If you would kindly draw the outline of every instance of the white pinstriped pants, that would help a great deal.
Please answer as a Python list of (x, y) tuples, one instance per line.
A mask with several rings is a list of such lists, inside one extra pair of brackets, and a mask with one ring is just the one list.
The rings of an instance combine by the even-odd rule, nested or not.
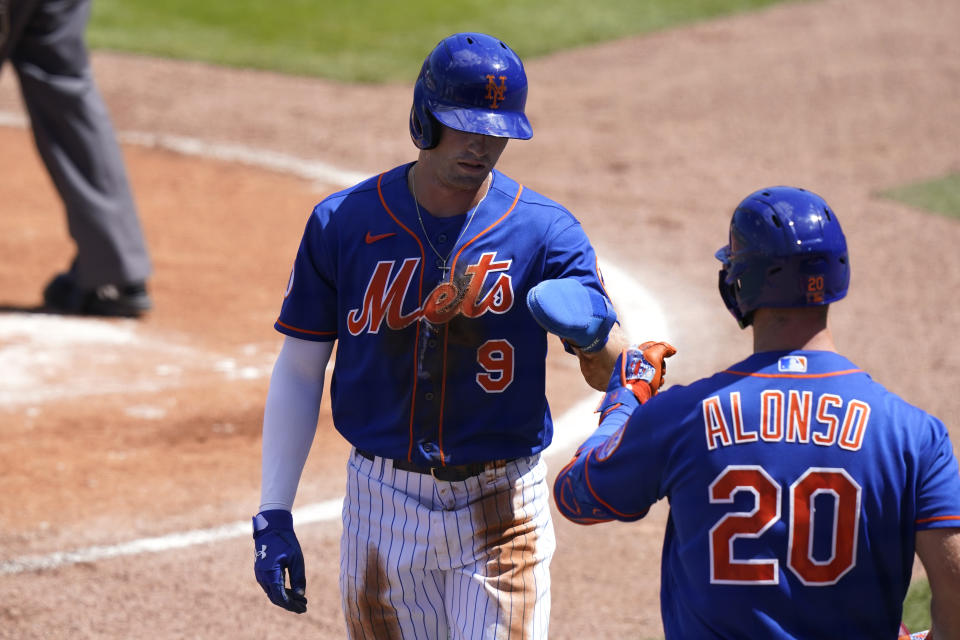
[(546, 640), (550, 611), (549, 564), (555, 548), (545, 464), (538, 455), (503, 463), (490, 463), (482, 474), (457, 482), (438, 481), (429, 475), (393, 469), (392, 462), (378, 457), (371, 461), (352, 451), (347, 466), (348, 480), (343, 512), (340, 565), (340, 584), (348, 637), (352, 640)]

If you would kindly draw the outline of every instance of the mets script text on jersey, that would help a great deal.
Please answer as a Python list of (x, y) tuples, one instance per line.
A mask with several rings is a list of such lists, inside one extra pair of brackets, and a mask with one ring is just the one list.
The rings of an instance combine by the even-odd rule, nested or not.
[[(420, 262), (420, 258), (406, 258), (394, 276), (395, 260), (378, 262), (365, 291), (362, 308), (350, 310), (347, 316), (347, 328), (353, 336), (365, 332), (377, 334), (385, 320), (389, 329), (401, 329), (423, 318), (434, 324), (449, 322), (457, 313), (473, 319), (487, 313), (505, 314), (513, 305), (514, 295), (511, 278), (506, 272), (511, 266), (513, 260), (495, 261), (496, 252), (481, 254), (477, 263), (467, 266), (465, 282), (459, 285), (452, 282), (442, 282), (435, 287), (420, 307), (404, 314), (403, 304)], [(489, 288), (485, 290), (484, 283), (492, 273), (494, 278)]]

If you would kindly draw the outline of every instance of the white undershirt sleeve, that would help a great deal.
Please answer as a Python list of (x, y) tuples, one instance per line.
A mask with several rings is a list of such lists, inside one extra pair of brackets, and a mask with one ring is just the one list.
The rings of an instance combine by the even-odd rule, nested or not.
[(287, 336), (274, 366), (265, 406), (262, 435), (261, 511), (269, 509), (291, 510), (304, 466), (316, 431), (323, 389), (325, 372), (333, 347), (333, 342), (315, 342)]

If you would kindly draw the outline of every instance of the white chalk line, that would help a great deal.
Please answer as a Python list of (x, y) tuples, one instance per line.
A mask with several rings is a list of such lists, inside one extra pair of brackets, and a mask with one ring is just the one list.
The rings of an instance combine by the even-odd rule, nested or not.
[[(366, 178), (367, 174), (343, 171), (320, 162), (309, 161), (283, 154), (237, 145), (212, 144), (191, 138), (123, 131), (119, 137), (126, 142), (175, 151), (179, 153), (236, 162), (292, 174), (326, 184), (347, 186)], [(250, 535), (251, 523), (244, 521), (215, 527), (135, 540), (114, 545), (95, 546), (73, 551), (63, 551), (0, 562), (0, 576), (49, 569), (80, 563), (89, 563), (112, 558), (173, 550)], [(667, 336), (667, 324), (659, 303), (623, 270), (611, 264), (602, 264), (606, 287), (617, 304), (620, 321), (628, 335), (637, 338)], [(593, 413), (602, 394), (595, 391), (554, 421), (554, 439), (548, 455), (561, 451), (582, 440), (597, 425)], [(300, 525), (334, 521), (341, 516), (342, 497), (293, 509), (295, 521)], [(23, 117), (13, 113), (0, 111), (0, 126), (24, 127), (28, 124)], [(123, 342), (127, 339), (123, 329), (116, 335), (109, 334), (99, 339), (111, 342)], [(104, 327), (93, 325), (94, 332)]]
[[(184, 155), (207, 158), (246, 165), (292, 175), (312, 181), (318, 187), (336, 186), (343, 187), (350, 186), (368, 178), (373, 174), (344, 170), (320, 161), (306, 159), (283, 153), (238, 144), (216, 143), (185, 136), (134, 131), (121, 131), (117, 134), (120, 141), (124, 143), (176, 152)], [(26, 128), (29, 124), (25, 117), (14, 112), (0, 111), (0, 126), (15, 128)]]
[(125, 132), (118, 135), (122, 142), (173, 151), (186, 155), (208, 158), (237, 163), (289, 174), (310, 180), (317, 186), (349, 186), (369, 178), (371, 174), (346, 171), (318, 161), (309, 160), (278, 152), (254, 148), (242, 145), (205, 142), (194, 138), (173, 135), (136, 132)]
[[(140, 392), (157, 392), (186, 385), (194, 375), (212, 375), (226, 380), (259, 379), (269, 375), (276, 355), (272, 345), (247, 344), (230, 354), (206, 352), (152, 333), (135, 320), (113, 320), (44, 314), (2, 313), (0, 319), (0, 407), (10, 409), (83, 396)], [(118, 363), (141, 362), (136, 372), (126, 368), (118, 374), (116, 370)]]

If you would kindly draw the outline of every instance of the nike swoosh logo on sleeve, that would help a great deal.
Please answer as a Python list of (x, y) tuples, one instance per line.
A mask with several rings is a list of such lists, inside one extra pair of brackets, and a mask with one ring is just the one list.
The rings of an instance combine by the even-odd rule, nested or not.
[(371, 244), (388, 237), (396, 235), (396, 232), (391, 232), (373, 235), (368, 231), (365, 237), (365, 241), (367, 244)]

